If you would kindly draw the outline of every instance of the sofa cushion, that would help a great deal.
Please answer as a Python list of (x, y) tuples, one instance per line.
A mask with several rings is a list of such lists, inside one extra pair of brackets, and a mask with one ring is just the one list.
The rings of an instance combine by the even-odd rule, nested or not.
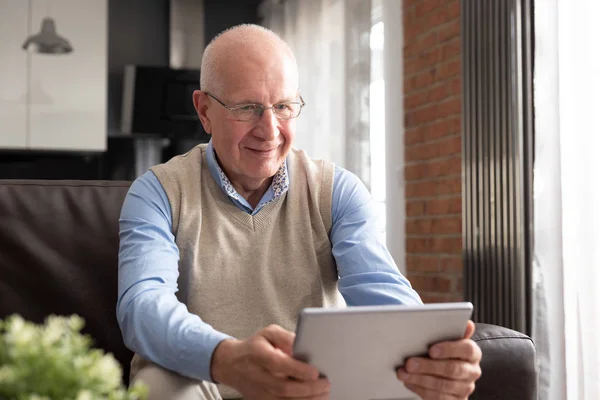
[(68, 181), (34, 181), (0, 180), (0, 319), (12, 313), (19, 313), (25, 318), (40, 324), (48, 314), (69, 315), (75, 313), (83, 317), (87, 323), (84, 331), (93, 337), (95, 345), (113, 353), (125, 367), (125, 376), (128, 376), (128, 368), (132, 353), (124, 346), (116, 318), (117, 285), (118, 221), (122, 204), (130, 183), (126, 182)]
[(498, 400), (508, 399), (517, 400), (537, 400), (538, 380), (538, 372), (536, 348), (532, 339), (525, 334), (499, 326), (482, 323), (478, 323), (472, 339), (478, 344), (482, 351), (483, 355), (481, 363), (481, 368), (484, 373), (476, 384), (476, 389), (470, 398), (475, 399)]

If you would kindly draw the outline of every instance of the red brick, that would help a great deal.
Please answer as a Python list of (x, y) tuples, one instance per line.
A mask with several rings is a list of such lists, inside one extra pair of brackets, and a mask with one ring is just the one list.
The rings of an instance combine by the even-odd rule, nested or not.
[(455, 290), (461, 292), (463, 291), (463, 278), (461, 275), (456, 281), (456, 285)]
[(460, 60), (458, 57), (457, 59), (440, 64), (436, 66), (435, 71), (435, 81), (441, 81), (461, 75), (461, 67)]
[(428, 32), (421, 36), (415, 38), (409, 42), (405, 42), (404, 51), (404, 57), (410, 57), (418, 54), (428, 49), (432, 48), (438, 44), (437, 33), (435, 30)]
[(416, 90), (424, 88), (429, 86), (433, 84), (436, 71), (435, 69), (431, 69), (423, 72), (418, 72), (414, 75), (410, 76), (406, 76), (404, 80), (404, 93), (408, 94)]
[(450, 292), (448, 293), (419, 293), (420, 296), (423, 302), (427, 304), (436, 303), (459, 302), (464, 301), (462, 294)]
[(438, 154), (441, 156), (457, 155), (461, 155), (462, 151), (462, 138), (459, 136), (448, 137), (443, 139), (438, 142), (438, 148), (439, 146)]
[(437, 72), (435, 68), (422, 72), (415, 77), (414, 85), (413, 89), (418, 90), (416, 89), (421, 89), (432, 85), (435, 81), (436, 74)]
[(404, 95), (405, 130), (404, 134), (405, 156), (405, 194), (407, 202), (406, 239), (408, 277), (425, 302), (462, 301), (462, 181), (461, 172), (462, 166), (461, 109), (462, 105), (460, 0), (404, 0)]
[(436, 142), (427, 142), (427, 143), (410, 146), (405, 146), (405, 162), (410, 162), (427, 160), (432, 158), (439, 157), (439, 144)]
[(449, 177), (450, 178), (441, 179), (435, 182), (435, 194), (437, 195), (454, 194), (458, 194), (462, 193), (462, 178), (459, 174), (459, 176)]
[(443, 137), (461, 133), (461, 121), (460, 114), (451, 118), (446, 119), (437, 121), (430, 125), (426, 137), (428, 140), (435, 139)]
[(406, 264), (408, 270), (428, 272), (435, 272), (439, 271), (439, 257), (435, 256), (431, 256), (415, 255), (408, 254), (406, 257)]
[[(435, 120), (438, 114), (438, 106), (435, 104), (431, 104), (419, 109), (412, 111), (407, 111), (405, 117), (405, 124), (407, 127), (411, 127)], [(427, 96), (426, 92), (424, 96)]]
[(411, 162), (429, 160), (450, 155), (461, 154), (462, 149), (461, 136), (454, 136), (452, 137), (444, 138), (434, 142), (428, 142), (405, 146), (405, 162), (409, 163)]
[(438, 28), (438, 43), (442, 43), (446, 41), (460, 36), (461, 30), (460, 23), (457, 19), (457, 21), (453, 21), (447, 24), (442, 27)]
[(460, 11), (460, 0), (453, 0), (449, 1), (448, 0), (444, 1), (440, 1), (440, 4), (436, 11), (436, 12), (431, 13), (423, 23), (429, 27), (434, 27), (439, 26), (452, 21), (456, 21), (456, 23), (459, 23)]
[(451, 273), (462, 273), (464, 269), (463, 261), (462, 256), (452, 256), (448, 257), (442, 257), (440, 260), (440, 265), (441, 271)]
[(407, 234), (406, 249), (407, 253), (414, 253), (431, 254), (435, 253), (452, 254), (460, 253), (462, 251), (461, 244), (462, 240), (461, 237), (443, 236), (427, 236), (415, 237)]
[(461, 9), (460, 0), (453, 0), (448, 2), (449, 3), (448, 8), (448, 15), (451, 19), (456, 20), (454, 19), (459, 19), (461, 11)]
[(443, 61), (442, 54), (442, 48), (438, 47), (422, 50), (419, 54), (409, 57), (405, 58), (404, 64), (405, 66), (405, 75), (407, 70), (412, 74), (422, 71), (431, 70), (439, 63)]
[(462, 104), (461, 99), (462, 98), (456, 97), (444, 101), (438, 105), (437, 110), (437, 118), (444, 118), (461, 114), (461, 108)]
[(424, 0), (404, 0), (404, 6), (403, 4), (404, 9), (413, 7), (418, 4), (422, 2)]
[(418, 235), (429, 234), (431, 233), (432, 221), (431, 219), (407, 219), (406, 224), (406, 233), (410, 235)]
[(404, 24), (404, 29), (403, 31), (405, 44), (411, 42), (417, 39), (417, 37), (429, 31), (431, 28), (416, 19), (412, 18)]
[(406, 110), (410, 110), (420, 106), (424, 104), (428, 101), (428, 93), (423, 91), (424, 92), (418, 92), (410, 95), (405, 98), (404, 105)]
[(406, 249), (407, 253), (426, 253), (431, 254), (433, 250), (433, 239), (431, 238), (411, 237), (407, 235), (406, 244)]
[(431, 103), (439, 101), (446, 98), (450, 95), (450, 88), (448, 84), (442, 83), (437, 83), (428, 90), (428, 96), (427, 101)]
[(451, 217), (437, 218), (432, 220), (432, 226), (431, 231), (435, 234), (460, 234), (462, 231), (462, 217)]
[(438, 183), (434, 181), (417, 181), (415, 182), (406, 182), (405, 189), (405, 194), (406, 198), (419, 197), (434, 197), (437, 193), (436, 188)]
[(457, 56), (461, 55), (461, 43), (460, 38), (457, 37), (443, 44), (441, 48), (442, 54), (442, 60), (448, 60)]
[(460, 234), (462, 229), (462, 217), (445, 217), (443, 218), (429, 218), (407, 219), (406, 224), (406, 233), (413, 235), (420, 235), (437, 234), (441, 235), (452, 234)]
[(424, 162), (416, 164), (412, 164), (405, 166), (405, 178), (407, 181), (424, 179), (427, 178), (432, 178), (457, 174), (462, 171), (462, 166), (460, 157), (452, 157), (429, 162)]
[[(413, 75), (421, 70), (420, 65), (420, 61), (418, 58), (414, 57), (412, 58), (405, 58), (404, 63), (404, 76), (406, 77), (411, 76)], [(407, 85), (405, 82), (405, 88), (404, 86), (405, 93), (407, 90)]]
[(430, 126), (421, 126), (419, 127), (407, 128), (405, 131), (405, 135), (404, 139), (405, 145), (410, 145), (423, 142), (430, 140), (429, 135)]
[(415, 8), (415, 14), (416, 18), (421, 18), (426, 15), (437, 9), (441, 1), (437, 0), (425, 0), (418, 4)]
[(407, 217), (423, 216), (425, 207), (425, 202), (423, 201), (407, 201), (406, 204), (406, 213)]
[(450, 94), (453, 95), (460, 95), (462, 92), (462, 82), (459, 76), (450, 82)]
[(416, 3), (414, 1), (410, 2), (411, 1), (406, 1), (403, 8), (403, 25), (405, 26), (409, 24), (413, 21), (415, 20), (414, 9), (414, 4), (410, 4), (412, 3)]
[(432, 122), (428, 124), (420, 126), (407, 126), (405, 132), (405, 145), (412, 145), (442, 138), (448, 136), (460, 134), (461, 130), (461, 122), (460, 115), (450, 118)]
[(408, 181), (405, 185), (405, 195), (407, 199), (412, 198), (434, 197), (439, 195), (456, 194), (461, 194), (462, 190), (462, 179), (460, 175), (454, 175), (456, 176), (445, 177), (422, 181)]
[(438, 236), (433, 238), (432, 243), (432, 251), (438, 253), (453, 254), (462, 252), (462, 237), (452, 237)]
[(411, 275), (410, 280), (411, 284), (416, 291), (425, 291), (444, 292), (448, 292), (451, 288), (452, 284), (452, 280), (450, 278), (437, 276), (433, 275), (420, 275)]
[(427, 200), (424, 211), (425, 215), (435, 215), (456, 214), (461, 212), (462, 205), (462, 201), (460, 197), (448, 197), (446, 198), (438, 198)]

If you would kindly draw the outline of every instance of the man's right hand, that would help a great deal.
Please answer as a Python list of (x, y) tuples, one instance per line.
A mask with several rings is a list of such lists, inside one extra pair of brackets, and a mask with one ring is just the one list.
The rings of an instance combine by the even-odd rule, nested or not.
[(271, 325), (245, 340), (236, 340), (230, 339), (222, 341), (215, 350), (211, 362), (211, 373), (214, 380), (237, 389), (247, 400), (301, 399), (306, 400), (325, 400), (329, 398), (330, 384), (327, 379), (319, 378), (319, 371), (314, 367), (293, 358), (292, 351), (295, 334), (275, 325)]

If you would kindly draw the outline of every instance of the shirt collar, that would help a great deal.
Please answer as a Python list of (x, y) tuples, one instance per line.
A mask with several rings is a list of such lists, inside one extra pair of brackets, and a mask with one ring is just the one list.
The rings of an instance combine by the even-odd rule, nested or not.
[(265, 205), (276, 200), (288, 191), (289, 187), (289, 179), (287, 161), (286, 159), (273, 177), (271, 185), (255, 209), (253, 210), (249, 204), (236, 190), (218, 163), (215, 151), (211, 139), (208, 144), (206, 151), (207, 163), (212, 176), (218, 184), (223, 192), (231, 199), (241, 204), (250, 210), (256, 212)]

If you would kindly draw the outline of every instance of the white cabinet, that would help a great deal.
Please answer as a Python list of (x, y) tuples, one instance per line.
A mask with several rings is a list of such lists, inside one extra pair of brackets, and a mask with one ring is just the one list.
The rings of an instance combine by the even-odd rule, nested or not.
[(28, 66), (28, 57), (21, 47), (28, 34), (28, 14), (29, 8), (28, 1), (0, 0), (0, 148), (23, 149), (27, 147), (27, 131), (28, 119), (27, 96)]
[[(5, 138), (15, 136), (12, 141), (22, 147), (33, 150), (104, 151), (106, 147), (107, 133), (106, 121), (107, 95), (107, 0), (34, 0), (28, 1), (0, 0), (0, 32), (7, 14), (20, 13), (20, 19), (14, 18), (8, 28), (8, 41), (0, 40), (0, 60), (4, 60), (6, 54), (14, 54), (10, 60), (24, 60), (20, 69), (13, 65), (0, 62), (0, 82), (7, 80), (24, 92), (22, 106), (25, 111), (22, 117), (25, 127), (16, 133), (16, 129), (5, 128), (4, 118), (0, 116), (0, 148), (11, 147)], [(74, 50), (67, 54), (45, 54), (25, 52), (21, 47), (28, 35), (40, 33), (41, 22), (46, 16), (55, 20), (56, 32), (69, 41)], [(0, 98), (10, 96), (4, 85), (0, 85)], [(20, 76), (12, 70), (21, 70)]]

